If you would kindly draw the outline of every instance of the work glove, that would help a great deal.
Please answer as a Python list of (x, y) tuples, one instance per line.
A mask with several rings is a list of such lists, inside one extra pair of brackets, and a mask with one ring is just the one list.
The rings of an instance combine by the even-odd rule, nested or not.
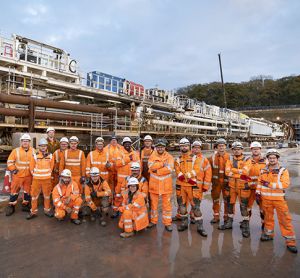
[(85, 184), (85, 177), (83, 175), (80, 179), (80, 183), (83, 184)]
[(192, 179), (188, 179), (188, 183), (192, 185), (196, 185), (198, 183), (196, 181)]
[(204, 187), (202, 187), (202, 191), (203, 193), (208, 191), (208, 188)]
[(244, 188), (246, 190), (250, 190), (250, 187), (248, 183), (245, 183)]
[(94, 191), (92, 191), (90, 195), (92, 198), (97, 198), (97, 193)]
[(106, 168), (111, 168), (112, 164), (110, 162), (106, 162), (106, 166), (105, 164)]
[(183, 182), (184, 180), (185, 182), (185, 176), (182, 174), (178, 176), (178, 180)]
[(130, 154), (129, 157), (132, 162), (133, 160), (133, 154)]
[(240, 178), (241, 179), (245, 181), (251, 181), (251, 178), (249, 176), (245, 175), (241, 175)]
[(268, 187), (269, 187), (270, 183), (267, 181), (263, 181), (261, 182), (263, 186)]
[(12, 171), (11, 170), (12, 175), (16, 175), (19, 171), (20, 170), (16, 169)]

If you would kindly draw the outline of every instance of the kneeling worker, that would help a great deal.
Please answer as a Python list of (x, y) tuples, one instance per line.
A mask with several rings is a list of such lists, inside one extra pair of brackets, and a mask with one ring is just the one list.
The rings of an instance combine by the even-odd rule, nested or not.
[(119, 235), (123, 238), (127, 238), (134, 235), (134, 231), (138, 231), (143, 229), (147, 227), (149, 223), (147, 208), (145, 202), (144, 194), (138, 190), (139, 184), (139, 180), (133, 177), (128, 180), (128, 189), (123, 194), (123, 201), (122, 206), (118, 209), (122, 214), (119, 223), (119, 227), (125, 231)]
[(71, 175), (71, 171), (65, 168), (60, 175), (60, 180), (58, 184), (54, 188), (52, 194), (54, 204), (55, 208), (55, 217), (59, 220), (63, 220), (66, 214), (67, 213), (71, 213), (71, 222), (77, 225), (81, 224), (81, 222), (78, 218), (78, 214), (82, 201), (82, 200), (77, 182), (72, 181)]
[(106, 226), (106, 222), (104, 221), (103, 214), (107, 214), (110, 204), (109, 199), (111, 195), (111, 190), (106, 180), (104, 180), (100, 175), (100, 170), (96, 167), (92, 167), (90, 170), (90, 179), (88, 183), (84, 186), (85, 199), (88, 205), (92, 209), (91, 220), (95, 221), (98, 215), (100, 218), (100, 223), (102, 226)]

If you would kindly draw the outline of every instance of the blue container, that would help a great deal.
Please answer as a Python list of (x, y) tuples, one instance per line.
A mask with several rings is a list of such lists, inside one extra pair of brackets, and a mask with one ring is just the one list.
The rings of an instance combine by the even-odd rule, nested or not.
[(87, 74), (87, 86), (92, 87), (98, 89), (104, 90), (115, 93), (123, 93), (123, 88), (125, 80), (124, 78), (117, 77), (112, 75), (96, 71), (94, 71)]

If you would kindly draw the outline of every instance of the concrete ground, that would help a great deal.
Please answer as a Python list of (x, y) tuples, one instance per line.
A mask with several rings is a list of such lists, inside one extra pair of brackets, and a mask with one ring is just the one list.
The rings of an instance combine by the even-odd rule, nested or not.
[[(76, 226), (68, 221), (61, 222), (45, 217), (40, 209), (39, 217), (30, 221), (25, 220), (26, 213), (22, 212), (18, 209), (14, 216), (5, 217), (4, 213), (0, 211), (0, 277), (198, 277), (202, 276), (211, 277), (300, 277), (300, 255), (291, 254), (287, 251), (276, 220), (276, 235), (273, 242), (260, 242), (260, 227), (259, 212), (255, 204), (251, 221), (251, 237), (247, 239), (242, 238), (239, 226), (240, 216), (238, 205), (233, 230), (221, 231), (209, 223), (212, 216), (212, 203), (208, 193), (202, 203), (202, 208), (204, 216), (204, 225), (208, 233), (208, 237), (204, 238), (197, 234), (195, 225), (190, 225), (189, 230), (182, 233), (177, 232), (175, 221), (173, 233), (166, 232), (161, 224), (156, 228), (139, 232), (135, 237), (122, 240), (119, 236), (120, 231), (117, 226), (117, 220), (108, 219), (108, 226), (104, 228), (98, 224), (87, 221), (80, 226)], [(287, 198), (293, 220), (293, 224), (298, 238), (297, 242), (299, 249), (300, 227), (300, 154), (299, 149), (283, 150), (283, 164), (289, 168), (292, 182), (291, 188), (288, 192)]]

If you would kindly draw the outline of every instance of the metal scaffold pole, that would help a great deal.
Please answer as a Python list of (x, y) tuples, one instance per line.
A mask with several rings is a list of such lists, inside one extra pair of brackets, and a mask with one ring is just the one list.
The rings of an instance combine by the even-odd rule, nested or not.
[(227, 104), (226, 95), (224, 84), (223, 75), (222, 66), (221, 57), (221, 53), (219, 53), (218, 56), (219, 62), (220, 72), (221, 78), (222, 88), (224, 99), (224, 107), (227, 108)]

